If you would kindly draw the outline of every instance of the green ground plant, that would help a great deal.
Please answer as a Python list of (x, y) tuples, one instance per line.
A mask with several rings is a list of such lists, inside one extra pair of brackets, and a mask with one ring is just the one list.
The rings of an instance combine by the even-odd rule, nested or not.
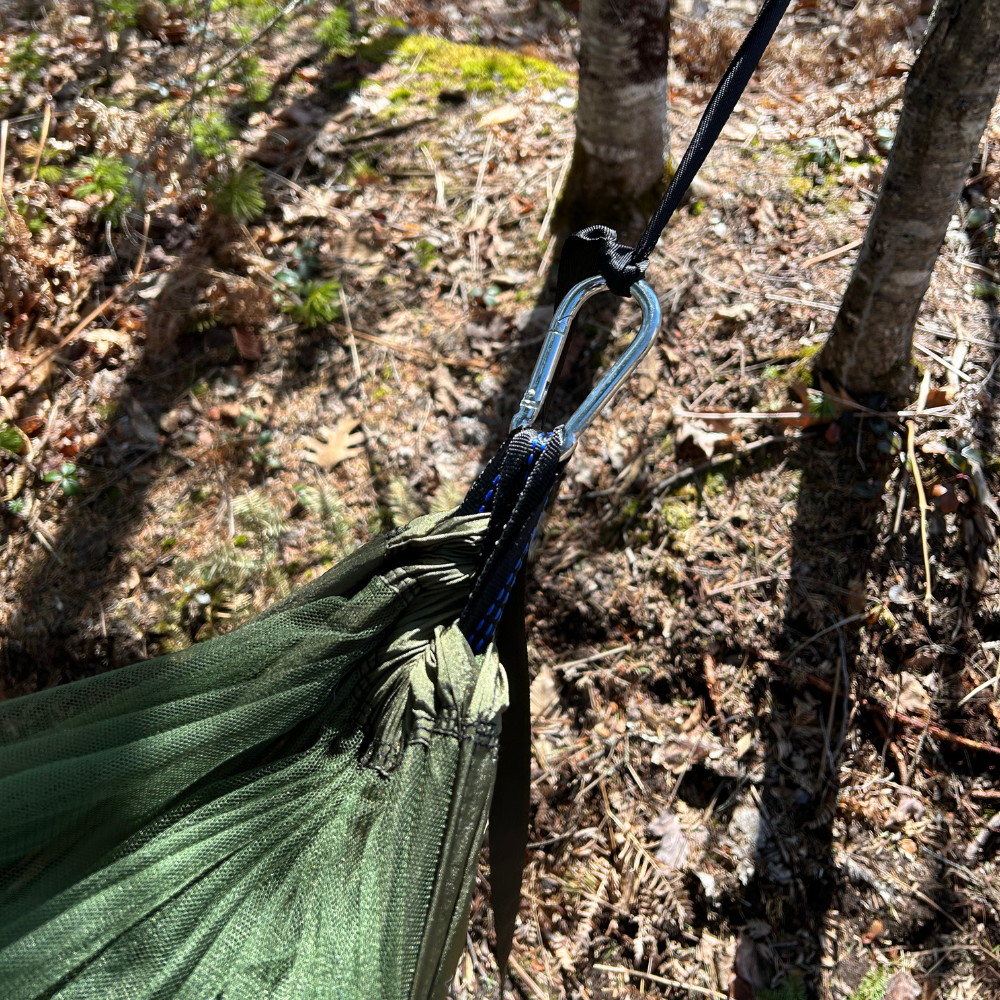
[(99, 216), (117, 226), (133, 203), (134, 196), (129, 184), (131, 173), (130, 168), (120, 156), (99, 154), (82, 156), (80, 161), (70, 174), (71, 179), (78, 182), (73, 190), (76, 198), (86, 198), (95, 194), (100, 200)]
[(239, 222), (246, 223), (260, 216), (266, 205), (262, 189), (262, 172), (255, 164), (249, 163), (228, 170), (220, 177), (210, 184), (213, 207), (222, 214), (233, 217)]
[(288, 299), (283, 302), (282, 310), (290, 315), (295, 321), (308, 328), (313, 328), (324, 323), (332, 322), (340, 316), (341, 308), (339, 299), (340, 283), (332, 280), (324, 281), (311, 280), (300, 283), (295, 290), (295, 296), (298, 300)]

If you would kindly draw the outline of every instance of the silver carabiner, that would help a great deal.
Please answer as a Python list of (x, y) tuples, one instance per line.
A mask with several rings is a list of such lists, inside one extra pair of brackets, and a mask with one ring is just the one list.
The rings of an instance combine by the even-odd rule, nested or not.
[[(566, 459), (572, 454), (579, 436), (612, 399), (617, 391), (638, 365), (653, 344), (661, 322), (661, 311), (658, 299), (648, 284), (640, 280), (631, 286), (631, 294), (638, 300), (642, 314), (640, 329), (623, 353), (599, 381), (565, 425), (562, 458)], [(602, 277), (593, 277), (575, 285), (564, 298), (551, 323), (530, 381), (519, 408), (510, 425), (511, 431), (532, 426), (537, 418), (549, 389), (572, 322), (583, 303), (600, 292), (608, 289)]]

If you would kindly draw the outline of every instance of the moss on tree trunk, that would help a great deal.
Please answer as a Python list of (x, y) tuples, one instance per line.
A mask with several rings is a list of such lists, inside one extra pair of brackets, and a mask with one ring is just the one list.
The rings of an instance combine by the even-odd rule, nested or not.
[(831, 337), (816, 361), (818, 367), (855, 395), (880, 392), (897, 401), (913, 392), (912, 337), (917, 315), (948, 226), (1000, 86), (1000, 0), (938, 0), (919, 55), (907, 79), (901, 116), (887, 168), (859, 256), (835, 321)]

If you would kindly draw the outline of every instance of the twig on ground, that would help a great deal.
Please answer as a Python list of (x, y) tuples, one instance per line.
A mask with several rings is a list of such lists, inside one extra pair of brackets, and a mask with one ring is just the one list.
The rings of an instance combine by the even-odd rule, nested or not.
[(468, 367), (482, 369), (487, 367), (485, 362), (475, 359), (459, 359), (441, 356), (415, 348), (395, 343), (383, 337), (361, 331), (355, 328), (351, 329), (336, 323), (330, 323), (335, 331), (344, 335), (350, 334), (359, 339), (373, 343), (390, 351), (423, 360), (433, 364), (443, 364), (450, 367)]
[(809, 258), (802, 262), (800, 266), (804, 268), (808, 268), (816, 264), (829, 260), (860, 247), (863, 242), (863, 237), (850, 242), (830, 251)]
[(38, 148), (30, 179), (32, 183), (36, 181), (39, 173), (45, 146), (47, 141), (51, 121), (52, 107), (50, 101), (46, 101), (44, 111), (42, 127), (39, 139)]
[(144, 214), (144, 220), (142, 236), (139, 252), (133, 274), (132, 279), (136, 280), (141, 276), (147, 246), (149, 230), (151, 222), (151, 215), (147, 210)]
[(903, 97), (904, 87), (900, 88), (866, 108), (860, 109), (854, 111), (854, 116), (861, 118), (871, 117), (886, 110)]
[(690, 991), (700, 995), (712, 997), (721, 1000), (728, 1000), (727, 994), (712, 989), (665, 978), (654, 974), (620, 967), (601, 964), (594, 964), (594, 969), (622, 976), (638, 978), (661, 985)]
[(915, 728), (926, 728), (927, 734), (959, 746), (982, 752), (1000, 756), (1000, 747), (957, 735), (934, 723), (929, 723), (924, 719), (917, 718), (893, 710), (872, 699), (862, 699), (862, 705), (872, 711), (876, 712), (889, 721), (896, 721)]
[(689, 478), (702, 472), (706, 472), (735, 460), (741, 456), (780, 441), (795, 442), (801, 439), (798, 435), (787, 436), (782, 434), (769, 436), (752, 442), (746, 445), (738, 452), (716, 456), (707, 462), (694, 466), (689, 466), (658, 482), (652, 489), (653, 494), (658, 494), (668, 490)]
[(508, 960), (510, 967), (539, 1000), (548, 1000), (546, 995), (534, 980), (520, 964), (512, 953)]
[(7, 145), (9, 128), (9, 121), (3, 120), (0, 124), (0, 208), (5, 214), (9, 211), (6, 202), (4, 187)]
[(732, 592), (768, 583), (791, 579), (791, 574), (787, 573), (780, 573), (759, 577), (746, 581), (741, 581), (712, 589), (705, 592), (706, 597), (718, 596), (720, 594)]
[(565, 156), (561, 165), (557, 180), (554, 186), (536, 239), (538, 243), (544, 242), (549, 230), (556, 205), (560, 196), (567, 177), (572, 158), (572, 149)]
[(863, 619), (867, 617), (867, 613), (859, 613), (840, 620), (832, 625), (816, 633), (812, 636), (793, 647), (785, 656), (791, 656), (810, 645), (817, 639), (827, 634), (844, 626)]
[(402, 122), (377, 128), (366, 132), (347, 137), (342, 140), (344, 145), (354, 144), (378, 138), (384, 138), (400, 134), (412, 128), (431, 123), (437, 120), (437, 116), (423, 116), (407, 122)]
[(347, 340), (351, 356), (355, 379), (360, 379), (362, 373), (357, 348), (356, 338), (352, 326), (347, 298), (343, 288), (341, 286), (339, 293), (343, 315), (347, 332)]
[(590, 656), (567, 662), (555, 665), (552, 669), (557, 670), (569, 671), (584, 665), (602, 660), (617, 654), (623, 653), (630, 649), (632, 645), (624, 645), (594, 654)]
[(964, 372), (942, 356), (916, 341), (913, 344), (914, 348), (925, 354), (944, 367), (949, 374), (953, 374), (957, 378), (961, 378), (968, 382), (975, 381), (972, 377)]
[(931, 613), (932, 589), (932, 583), (928, 541), (927, 536), (927, 512), (928, 508), (922, 479), (916, 457), (914, 440), (915, 432), (915, 423), (911, 420), (907, 420), (907, 452), (917, 493), (920, 515), (920, 526), (921, 544), (925, 573), (925, 599), (926, 608), (929, 618)]
[(39, 367), (53, 357), (77, 336), (85, 330), (87, 326), (136, 281), (134, 277), (127, 281), (81, 319), (57, 344), (45, 351), (25, 373), (23, 377), (30, 375)]
[(494, 141), (494, 136), (491, 130), (487, 135), (486, 141), (480, 163), (471, 205), (467, 221), (470, 225), (474, 223), (478, 215), (483, 186), (489, 161), (491, 157)]

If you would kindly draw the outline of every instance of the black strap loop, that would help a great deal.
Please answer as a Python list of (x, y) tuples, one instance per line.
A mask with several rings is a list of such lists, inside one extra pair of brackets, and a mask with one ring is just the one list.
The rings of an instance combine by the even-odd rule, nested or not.
[(764, 0), (755, 22), (725, 72), (702, 116), (697, 129), (665, 194), (635, 249), (618, 241), (616, 231), (603, 226), (592, 226), (567, 238), (560, 260), (557, 290), (557, 304), (571, 287), (580, 281), (600, 274), (617, 295), (628, 296), (631, 285), (643, 275), (650, 255), (663, 231), (720, 134), (747, 85), (788, 6), (789, 0)]

